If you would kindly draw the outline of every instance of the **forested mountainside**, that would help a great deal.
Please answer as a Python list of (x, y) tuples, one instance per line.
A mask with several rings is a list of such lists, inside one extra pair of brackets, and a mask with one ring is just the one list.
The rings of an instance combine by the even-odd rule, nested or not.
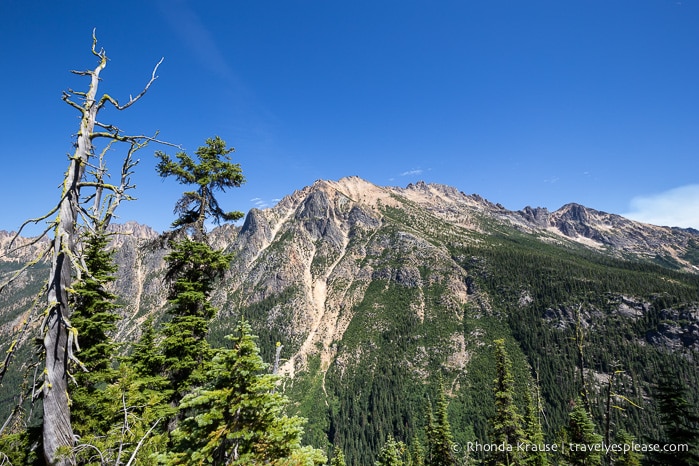
[[(699, 402), (699, 231), (652, 226), (570, 203), (555, 212), (529, 207), (517, 212), (447, 186), (418, 183), (403, 188), (379, 187), (353, 176), (336, 181), (319, 181), (283, 199), (274, 208), (249, 211), (242, 227), (221, 226), (208, 235), (213, 246), (235, 254), (231, 267), (217, 285), (211, 302), (219, 309), (208, 336), (212, 346), (220, 345), (243, 316), (250, 322), (265, 361), (273, 362), (278, 341), (281, 345), (282, 391), (292, 400), (294, 412), (308, 418), (304, 441), (329, 453), (335, 446), (343, 451), (348, 465), (372, 465), (389, 435), (409, 445), (424, 437), (429, 412), (443, 390), (449, 403), (448, 414), (456, 445), (492, 441), (489, 421), (495, 414), (496, 340), (503, 339), (515, 377), (515, 402), (524, 413), (531, 386), (541, 392), (542, 420), (547, 442), (559, 440), (573, 403), (585, 392), (599, 432), (628, 432), (639, 441), (652, 442), (662, 437), (656, 382), (665, 376), (688, 388), (691, 406)], [(114, 240), (118, 270), (113, 290), (122, 306), (115, 336), (125, 354), (141, 334), (141, 326), (149, 317), (163, 323), (167, 301), (164, 259), (167, 252), (157, 233), (145, 226), (125, 224)], [(0, 295), (0, 331), (3, 351), (9, 347), (46, 272), (40, 264)], [(2, 384), (0, 399), (3, 413), (11, 411), (30, 365), (32, 351), (31, 338), (27, 336)], [(32, 258), (32, 246), (0, 260), (0, 278), (6, 278)], [(11, 235), (0, 231), (0, 245), (6, 245)], [(482, 455), (461, 450), (461, 457)], [(611, 397), (617, 409), (607, 408)]]

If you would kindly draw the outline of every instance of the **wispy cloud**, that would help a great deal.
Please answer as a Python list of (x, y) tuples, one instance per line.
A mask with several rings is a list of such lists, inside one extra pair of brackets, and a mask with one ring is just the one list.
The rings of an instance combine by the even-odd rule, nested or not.
[(413, 176), (422, 174), (425, 171), (421, 169), (414, 169), (412, 170), (407, 171), (400, 173), (399, 177), (400, 176)]
[(250, 199), (250, 202), (252, 202), (256, 208), (260, 209), (264, 209), (272, 206), (279, 202), (282, 199), (275, 198), (270, 200), (266, 200), (262, 198), (257, 197), (255, 198)]
[(259, 209), (263, 209), (269, 207), (269, 205), (264, 199), (260, 198), (253, 198), (249, 200), (255, 205), (255, 207)]
[(699, 183), (675, 188), (670, 190), (652, 195), (634, 197), (630, 202), (630, 212), (623, 214), (625, 217), (639, 221), (656, 225), (699, 228)]

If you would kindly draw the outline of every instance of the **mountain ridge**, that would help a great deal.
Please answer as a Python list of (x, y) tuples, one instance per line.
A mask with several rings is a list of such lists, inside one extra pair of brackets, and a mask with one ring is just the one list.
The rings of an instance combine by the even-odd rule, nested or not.
[[(590, 334), (589, 367), (583, 368), (594, 390), (600, 392), (615, 364), (623, 364), (636, 379), (633, 389), (618, 387), (619, 393), (632, 399), (651, 396), (651, 383), (662, 366), (691, 367), (699, 349), (699, 231), (647, 225), (570, 202), (556, 211), (526, 207), (518, 212), (448, 186), (420, 182), (401, 187), (379, 187), (355, 176), (334, 181), (320, 180), (286, 196), (271, 208), (250, 210), (241, 226), (225, 225), (212, 229), (207, 237), (212, 246), (234, 254), (234, 260), (210, 299), (219, 312), (210, 325), (210, 342), (220, 345), (242, 315), (253, 324), (265, 360), (272, 362), (277, 341), (282, 345), (281, 373), (287, 376), (282, 385), (298, 412), (309, 418), (307, 437), (314, 446), (344, 445), (349, 464), (371, 464), (387, 431), (408, 442), (422, 428), (419, 414), (441, 379), (451, 400), (457, 441), (486, 440), (493, 372), (490, 346), (495, 338), (506, 338), (523, 388), (539, 379), (552, 430), (563, 425), (569, 400), (576, 396), (574, 329), (581, 324)], [(166, 243), (150, 228), (134, 224), (114, 229), (131, 233), (116, 236), (113, 245), (119, 269), (113, 291), (119, 296), (121, 318), (115, 338), (124, 343), (136, 341), (146, 318), (159, 323), (166, 319), (168, 289), (164, 279)], [(0, 298), (0, 333), (6, 335), (23, 320), (29, 300), (19, 285)], [(639, 437), (654, 433), (654, 410), (650, 408), (623, 422)], [(0, 281), (20, 264), (0, 257)], [(38, 290), (44, 276), (39, 269), (23, 281)]]

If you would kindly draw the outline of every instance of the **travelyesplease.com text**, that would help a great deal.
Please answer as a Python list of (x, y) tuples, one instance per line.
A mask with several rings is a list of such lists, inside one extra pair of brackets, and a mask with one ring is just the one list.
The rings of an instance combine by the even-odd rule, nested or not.
[(464, 445), (454, 444), (453, 447), (454, 452), (461, 452), (463, 449), (467, 452), (511, 452), (515, 451), (522, 452), (561, 452), (565, 451), (580, 452), (598, 452), (606, 454), (613, 453), (622, 453), (635, 452), (639, 453), (656, 452), (685, 452), (689, 450), (689, 445), (685, 444), (649, 444), (632, 442), (630, 443), (613, 443), (609, 444), (601, 443), (547, 443), (539, 444), (524, 442), (513, 444), (503, 443), (499, 444), (491, 443), (482, 443), (477, 442), (468, 442)]

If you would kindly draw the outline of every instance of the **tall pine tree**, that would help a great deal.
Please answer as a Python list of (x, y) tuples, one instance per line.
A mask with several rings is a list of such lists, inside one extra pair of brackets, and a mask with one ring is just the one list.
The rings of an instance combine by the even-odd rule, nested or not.
[(106, 386), (115, 381), (118, 373), (114, 365), (114, 356), (117, 346), (110, 334), (115, 330), (118, 317), (115, 311), (118, 307), (115, 303), (116, 296), (107, 290), (107, 286), (114, 281), (117, 268), (113, 261), (114, 251), (107, 251), (108, 237), (103, 231), (98, 230), (88, 235), (84, 240), (83, 258), (86, 270), (82, 275), (82, 279), (76, 282), (72, 290), (73, 309), (72, 324), (78, 334), (80, 343), (80, 360), (87, 371), (76, 370), (74, 377), (78, 385), (71, 390), (72, 404), (71, 408), (73, 429), (77, 435), (82, 436), (93, 433), (106, 431), (109, 425), (103, 411), (112, 401), (104, 395)]
[(233, 221), (239, 219), (244, 215), (239, 211), (225, 212), (220, 206), (214, 194), (217, 191), (225, 192), (226, 188), (237, 187), (241, 186), (245, 181), (240, 165), (232, 163), (229, 154), (235, 150), (227, 147), (225, 141), (217, 136), (206, 140), (206, 145), (198, 148), (196, 153), (199, 163), (183, 152), (176, 154), (177, 161), (172, 160), (168, 155), (160, 151), (155, 154), (160, 160), (157, 166), (157, 171), (161, 177), (174, 176), (181, 184), (194, 186), (195, 191), (186, 191), (176, 205), (174, 210), (178, 217), (173, 223), (173, 227), (177, 229), (183, 229), (193, 234), (196, 241), (203, 241), (205, 233), (205, 220), (210, 219), (218, 225), (221, 221)]
[(490, 423), (492, 442), (498, 445), (505, 445), (505, 448), (494, 450), (485, 462), (489, 465), (495, 466), (508, 465), (520, 465), (525, 464), (525, 455), (515, 447), (520, 443), (525, 442), (524, 422), (514, 401), (514, 380), (511, 369), (511, 362), (506, 350), (504, 339), (494, 340), (496, 364), (496, 378), (494, 382), (495, 414)]
[(568, 443), (564, 452), (564, 457), (567, 465), (574, 466), (597, 466), (602, 464), (602, 454), (599, 450), (589, 447), (601, 444), (603, 440), (603, 436), (596, 432), (596, 427), (591, 417), (585, 408), (581, 397), (579, 397), (575, 403), (569, 415), (569, 422), (567, 430), (567, 439)]
[(206, 145), (197, 149), (198, 162), (183, 152), (178, 153), (175, 161), (163, 152), (156, 152), (156, 157), (160, 159), (156, 169), (162, 177), (174, 176), (181, 184), (193, 186), (194, 190), (185, 192), (177, 202), (174, 211), (179, 216), (173, 223), (174, 231), (170, 236), (171, 252), (165, 258), (167, 266), (166, 278), (170, 284), (169, 303), (171, 320), (164, 325), (164, 338), (161, 344), (164, 356), (164, 370), (173, 387), (173, 403), (178, 403), (187, 391), (202, 381), (199, 377), (203, 371), (194, 372), (212, 358), (213, 354), (205, 338), (208, 332), (208, 322), (215, 314), (215, 310), (208, 300), (216, 280), (222, 276), (229, 266), (232, 255), (213, 249), (207, 242), (205, 223), (208, 219), (218, 224), (222, 221), (236, 220), (243, 215), (239, 212), (224, 212), (214, 194), (227, 188), (240, 186), (245, 180), (239, 165), (232, 163), (229, 155), (232, 151), (220, 137), (206, 140)]
[(267, 366), (262, 360), (248, 324), (243, 319), (237, 327), (238, 335), (227, 337), (233, 347), (219, 350), (205, 374), (206, 385), (183, 398), (180, 408), (186, 413), (186, 417), (172, 434), (173, 442), (172, 452), (166, 458), (167, 464), (174, 465), (210, 464), (215, 465), (294, 464), (322, 464), (327, 459), (317, 450), (301, 447), (304, 419), (297, 417), (290, 417), (283, 413), (289, 401), (274, 388), (279, 377), (264, 372)]
[(440, 389), (439, 398), (437, 402), (435, 412), (429, 406), (428, 417), (428, 421), (426, 426), (427, 446), (427, 452), (425, 464), (431, 466), (452, 466), (456, 465), (456, 461), (453, 448), (454, 444), (453, 438), (447, 412), (448, 404), (442, 384), (440, 382)]
[(333, 450), (333, 454), (331, 459), (330, 462), (330, 466), (346, 466), (346, 463), (343, 451), (340, 448), (336, 446)]
[[(549, 466), (549, 461), (545, 451), (545, 440), (539, 415), (541, 410), (540, 405), (540, 395), (538, 385), (527, 391), (526, 394), (527, 407), (525, 415), (525, 434), (527, 443), (531, 446), (525, 455), (524, 464), (531, 466)], [(534, 393), (532, 397), (532, 389)]]
[(671, 464), (679, 466), (699, 465), (699, 414), (694, 406), (689, 401), (687, 388), (680, 375), (674, 371), (666, 370), (661, 376), (655, 391), (654, 398), (658, 406), (664, 437), (657, 442), (666, 445), (687, 445), (687, 451), (657, 452), (651, 458), (652, 464)]

